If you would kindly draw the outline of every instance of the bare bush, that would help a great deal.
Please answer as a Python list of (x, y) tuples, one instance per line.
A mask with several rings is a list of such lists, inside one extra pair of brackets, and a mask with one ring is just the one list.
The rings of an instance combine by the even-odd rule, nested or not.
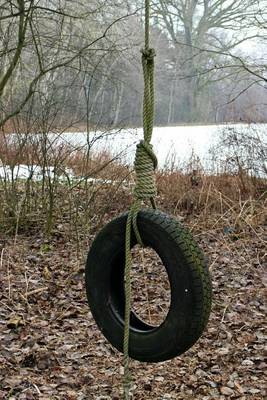
[(264, 138), (264, 133), (261, 133), (256, 126), (243, 127), (243, 129), (228, 126), (222, 129), (220, 134), (218, 143), (211, 150), (211, 154), (215, 163), (220, 166), (221, 172), (228, 174), (234, 174), (238, 176), (240, 181), (240, 187), (243, 192), (247, 190), (248, 186), (247, 182), (248, 180), (253, 183), (253, 179), (257, 182), (254, 178), (260, 177), (262, 178), (266, 177), (267, 172), (266, 168), (267, 152), (267, 147), (266, 138)]

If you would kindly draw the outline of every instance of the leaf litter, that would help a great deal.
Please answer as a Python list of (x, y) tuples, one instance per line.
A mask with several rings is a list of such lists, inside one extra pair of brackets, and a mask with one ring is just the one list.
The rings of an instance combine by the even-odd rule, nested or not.
[[(1, 262), (0, 291), (0, 399), (80, 400), (87, 399), (108, 399), (117, 400), (122, 398), (122, 355), (107, 342), (98, 329), (91, 315), (86, 299), (84, 283), (84, 265), (88, 247), (88, 237), (81, 238), (78, 255), (76, 243), (63, 235), (52, 237), (48, 243), (36, 233), (36, 237), (19, 236), (16, 241), (7, 238), (0, 240)], [(195, 221), (188, 221), (209, 260), (213, 286), (213, 306), (209, 323), (201, 339), (183, 356), (163, 363), (153, 364), (131, 361), (133, 399), (211, 400), (219, 399), (262, 400), (266, 398), (266, 360), (263, 355), (266, 348), (266, 306), (264, 299), (266, 292), (266, 277), (263, 270), (266, 265), (266, 245), (263, 226), (245, 231), (241, 238), (232, 238), (219, 227), (201, 232)], [(165, 312), (168, 305), (168, 284), (162, 280), (161, 272), (157, 273), (156, 264), (160, 262), (153, 255), (145, 257), (145, 269), (136, 268), (133, 272), (133, 286), (140, 290), (135, 299), (142, 317), (147, 318), (146, 311), (150, 301), (153, 306), (149, 318), (156, 317)], [(139, 274), (145, 272), (150, 278), (142, 283)], [(153, 278), (153, 290), (146, 289), (151, 283)]]

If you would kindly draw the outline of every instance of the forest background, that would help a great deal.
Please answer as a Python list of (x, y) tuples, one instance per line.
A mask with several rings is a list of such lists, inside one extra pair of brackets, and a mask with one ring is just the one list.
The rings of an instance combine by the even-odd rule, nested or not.
[[(16, 115), (24, 125), (29, 125), (37, 131), (41, 124), (49, 124), (50, 128), (64, 128), (72, 126), (96, 127), (141, 126), (142, 89), (143, 85), (140, 61), (140, 49), (143, 45), (143, 5), (141, 1), (111, 1), (107, 0), (79, 1), (58, 0), (48, 1), (19, 0), (15, 2), (2, 1), (0, 15), (0, 125), (7, 130)], [(266, 59), (266, 0), (231, 1), (227, 0), (152, 0), (152, 41), (157, 53), (156, 66), (156, 125), (182, 124), (186, 123), (263, 122), (267, 120)]]

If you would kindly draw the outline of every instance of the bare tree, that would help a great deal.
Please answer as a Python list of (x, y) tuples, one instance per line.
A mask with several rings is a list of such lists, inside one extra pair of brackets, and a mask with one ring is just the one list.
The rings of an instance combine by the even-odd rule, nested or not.
[[(188, 109), (188, 120), (194, 120), (198, 115), (197, 111), (199, 106), (200, 94), (211, 82), (215, 82), (225, 77), (235, 74), (237, 70), (243, 69), (265, 80), (264, 75), (256, 68), (252, 68), (240, 56), (232, 54), (234, 50), (244, 42), (260, 37), (259, 29), (256, 29), (256, 24), (262, 24), (263, 12), (259, 21), (255, 19), (262, 7), (264, 7), (265, 0), (240, 0), (236, 1), (222, 0), (158, 0), (154, 3), (154, 11), (158, 18), (158, 23), (168, 34), (176, 49), (182, 48), (183, 57), (179, 61), (179, 78), (187, 82), (187, 92), (184, 99)], [(223, 74), (217, 74), (223, 68)], [(237, 65), (232, 65), (234, 60)]]
[(90, 4), (84, 0), (75, 2), (67, 0), (54, 0), (53, 2), (29, 0), (17, 0), (13, 2), (1, 0), (0, 29), (2, 36), (0, 43), (0, 61), (1, 65), (0, 86), (0, 127), (4, 125), (9, 119), (20, 113), (37, 90), (46, 91), (50, 82), (59, 80), (63, 73), (68, 70), (78, 71), (81, 67), (81, 63), (92, 55), (96, 58), (102, 57), (108, 52), (113, 52), (117, 46), (116, 41), (118, 34), (114, 28), (116, 24), (122, 21), (128, 16), (126, 8), (122, 6), (120, 1), (111, 2), (107, 0), (91, 1)]

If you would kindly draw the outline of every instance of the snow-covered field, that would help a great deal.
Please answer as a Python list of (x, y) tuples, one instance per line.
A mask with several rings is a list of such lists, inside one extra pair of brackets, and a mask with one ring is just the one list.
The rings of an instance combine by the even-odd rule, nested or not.
[[(233, 127), (237, 132), (258, 134), (262, 141), (267, 141), (267, 124), (257, 125), (251, 125), (239, 124), (237, 125), (218, 125), (194, 126), (155, 127), (153, 132), (152, 143), (159, 162), (159, 168), (176, 167), (184, 166), (190, 159), (193, 153), (198, 156), (204, 169), (208, 172), (211, 166), (211, 157), (210, 150), (218, 141), (219, 136), (224, 129)], [(130, 129), (114, 130), (110, 132), (93, 132), (88, 135), (82, 132), (67, 132), (60, 134), (51, 133), (49, 137), (51, 146), (63, 145), (62, 143), (68, 144), (75, 149), (85, 148), (89, 144), (93, 152), (101, 152), (106, 151), (119, 158), (123, 162), (129, 164), (133, 164), (136, 143), (143, 138), (143, 132), (141, 128), (136, 129)], [(31, 178), (36, 181), (41, 180), (43, 175), (53, 178), (55, 172), (53, 167), (47, 167), (45, 171), (38, 165), (26, 166), (28, 165), (16, 165), (12, 172), (11, 167), (2, 165), (0, 160), (0, 179), (24, 179)], [(62, 173), (60, 171), (57, 175), (59, 179), (64, 180), (68, 177), (73, 178), (73, 172), (69, 169)]]
[[(0, 166), (0, 179), (12, 180), (19, 179), (32, 179), (35, 181), (41, 181), (44, 176), (53, 179), (55, 176), (55, 170), (53, 166), (49, 166), (44, 169), (37, 165), (27, 165), (21, 164), (17, 165), (13, 168), (7, 165), (3, 166), (4, 165)], [(68, 168), (62, 173), (57, 174), (57, 178), (60, 180), (66, 180), (67, 176), (72, 177), (74, 172)]]
[[(152, 143), (159, 162), (159, 168), (164, 168), (169, 165), (178, 166), (188, 161), (193, 153), (199, 157), (205, 169), (209, 169), (211, 156), (209, 151), (218, 141), (219, 136), (223, 130), (230, 126), (234, 128), (239, 132), (250, 133), (257, 133), (262, 140), (267, 140), (267, 124), (257, 125), (240, 124), (236, 125), (179, 126), (169, 127), (155, 127), (153, 132)], [(143, 138), (143, 132), (141, 128), (136, 129), (126, 129), (118, 131), (113, 131), (101, 138), (100, 132), (90, 133), (89, 139), (85, 133), (65, 133), (59, 138), (75, 146), (83, 146), (89, 141), (94, 143), (92, 148), (96, 151), (108, 151), (115, 155), (120, 154), (123, 161), (130, 164), (134, 161), (135, 145), (139, 140)]]

